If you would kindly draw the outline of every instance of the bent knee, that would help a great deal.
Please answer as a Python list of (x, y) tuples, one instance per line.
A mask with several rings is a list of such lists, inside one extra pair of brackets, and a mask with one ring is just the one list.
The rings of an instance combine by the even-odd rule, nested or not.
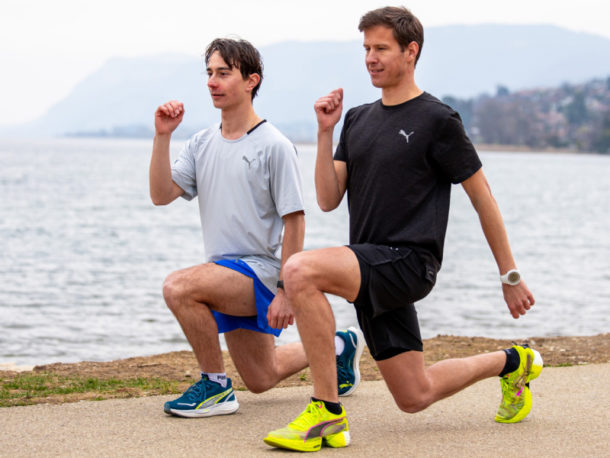
[(184, 284), (182, 280), (179, 272), (173, 272), (166, 278), (163, 284), (163, 296), (168, 307), (172, 309), (178, 306), (183, 300), (185, 296), (185, 291)]
[(270, 381), (265, 380), (245, 381), (244, 379), (244, 383), (247, 389), (254, 394), (260, 394), (272, 388), (275, 384), (268, 382)]
[(406, 399), (394, 399), (397, 405), (400, 410), (407, 413), (416, 413), (422, 411), (428, 407), (432, 403), (432, 401), (423, 396), (419, 397)]
[(307, 285), (312, 285), (312, 270), (309, 268), (306, 257), (303, 253), (297, 253), (292, 255), (285, 264), (283, 270), (283, 277), (286, 287), (286, 291), (290, 296), (290, 294), (300, 290)]

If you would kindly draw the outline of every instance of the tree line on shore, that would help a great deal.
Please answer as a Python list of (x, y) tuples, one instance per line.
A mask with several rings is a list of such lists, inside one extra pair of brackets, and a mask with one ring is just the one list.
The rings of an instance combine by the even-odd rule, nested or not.
[(522, 146), (534, 149), (566, 149), (576, 151), (610, 154), (610, 76), (604, 79), (594, 79), (581, 84), (564, 84), (556, 88), (520, 90), (512, 92), (504, 86), (498, 86), (495, 96), (483, 95), (468, 99), (461, 99), (450, 96), (443, 97), (443, 101), (460, 113), (467, 132), (474, 143)]

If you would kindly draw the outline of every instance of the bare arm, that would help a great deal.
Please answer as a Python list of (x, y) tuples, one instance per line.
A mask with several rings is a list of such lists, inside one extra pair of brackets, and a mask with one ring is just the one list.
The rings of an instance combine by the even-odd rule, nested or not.
[(341, 118), (343, 93), (343, 89), (336, 89), (329, 94), (317, 100), (314, 106), (318, 123), (318, 134), (317, 153), (315, 169), (315, 183), (318, 205), (324, 211), (330, 211), (336, 208), (340, 203), (346, 190), (347, 176), (347, 170), (345, 162), (339, 161), (333, 161), (333, 155), (332, 146), (334, 127)]
[(185, 192), (172, 180), (170, 160), (170, 146), (171, 134), (175, 130), (182, 120), (184, 113), (184, 108), (182, 103), (174, 101), (159, 106), (155, 113), (155, 134), (149, 172), (150, 197), (155, 205), (165, 205), (170, 203)]
[[(483, 231), (499, 269), (500, 274), (505, 274), (508, 270), (516, 268), (505, 227), (500, 211), (489, 186), (481, 168), (473, 176), (461, 183), (479, 216)], [(522, 279), (519, 284), (514, 286), (502, 284), (504, 297), (511, 314), (515, 318), (525, 314), (534, 303), (534, 297)]]
[[(284, 224), (284, 234), (282, 244), (282, 257), (281, 262), (282, 268), (289, 257), (293, 254), (303, 250), (305, 231), (305, 217), (303, 211), (293, 212), (282, 217)], [(280, 272), (280, 274), (280, 280), (282, 277)]]
[[(304, 213), (300, 211), (283, 216), (284, 228), (284, 235), (282, 243), (282, 255), (281, 264), (283, 269), (285, 263), (292, 254), (299, 252), (303, 250), (305, 230), (305, 220)], [(289, 325), (294, 324), (294, 313), (283, 289), (278, 288), (276, 296), (269, 307), (267, 317), (270, 326), (277, 329), (285, 328)], [(282, 270), (280, 271), (280, 279), (282, 279)]]

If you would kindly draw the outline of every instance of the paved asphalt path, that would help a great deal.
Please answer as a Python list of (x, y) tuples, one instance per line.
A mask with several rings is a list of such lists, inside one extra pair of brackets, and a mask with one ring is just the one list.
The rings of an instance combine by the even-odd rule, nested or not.
[[(475, 456), (532, 457), (610, 457), (610, 451), (610, 363), (577, 367), (545, 368), (540, 377), (531, 383), (534, 406), (528, 418), (518, 424), (508, 425), (495, 423), (493, 419), (500, 397), (500, 385), (497, 379), (485, 380), (414, 415), (399, 412), (383, 382), (364, 382), (352, 396), (342, 399), (349, 417), (352, 445), (343, 449), (324, 448), (316, 454), (327, 456), (356, 456), (471, 457)], [(279, 457), (297, 454), (268, 447), (261, 441), (268, 431), (285, 425), (304, 409), (311, 391), (310, 387), (275, 389), (257, 396), (248, 392), (236, 392), (241, 406), (237, 414), (203, 419), (183, 419), (166, 416), (161, 409), (168, 396), (94, 402), (88, 401), (59, 405), (41, 405), (0, 409), (0, 457), (38, 456), (161, 456), (165, 457), (216, 456), (262, 456)]]

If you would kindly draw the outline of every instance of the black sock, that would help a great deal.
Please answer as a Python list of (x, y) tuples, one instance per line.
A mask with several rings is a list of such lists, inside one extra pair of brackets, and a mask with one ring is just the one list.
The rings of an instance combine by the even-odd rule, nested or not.
[(506, 349), (502, 350), (506, 353), (506, 362), (504, 367), (499, 376), (502, 377), (505, 375), (518, 369), (520, 362), (520, 357), (518, 351), (513, 347), (509, 348), (511, 349)]
[(317, 402), (323, 402), (327, 410), (333, 414), (337, 415), (341, 414), (342, 410), (341, 404), (322, 400), (312, 397), (312, 401)]

